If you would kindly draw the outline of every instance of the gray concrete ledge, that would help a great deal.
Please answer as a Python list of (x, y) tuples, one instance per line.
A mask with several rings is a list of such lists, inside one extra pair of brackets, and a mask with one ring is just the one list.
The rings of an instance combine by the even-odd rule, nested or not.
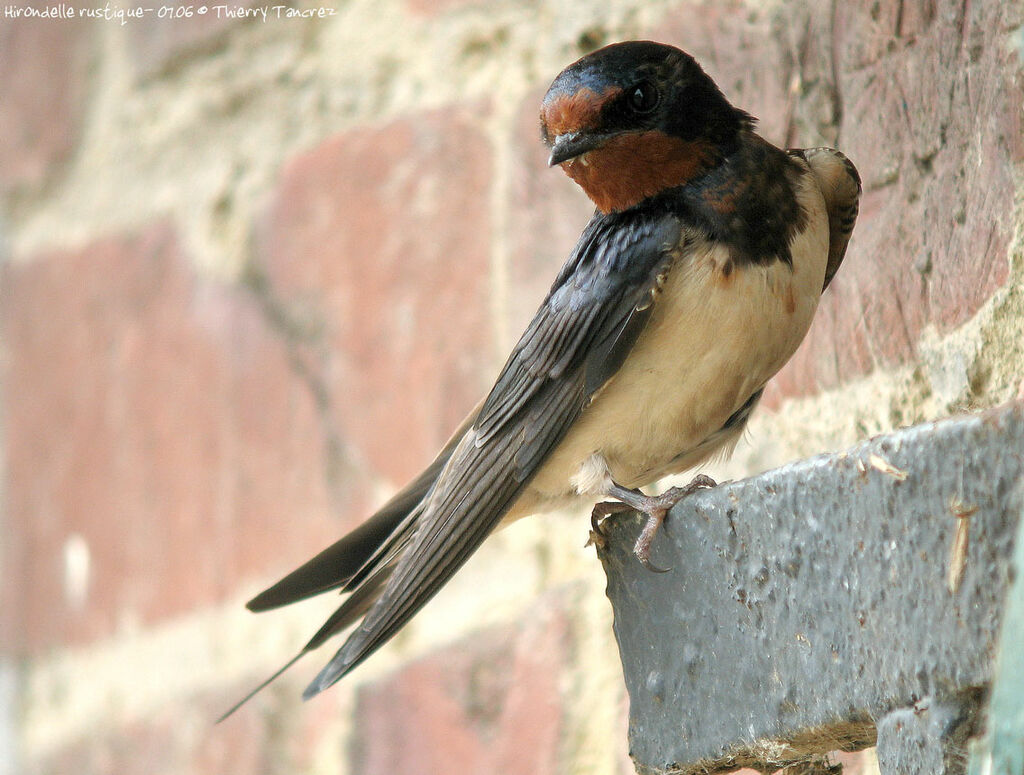
[(963, 745), (980, 727), (979, 710), (990, 682), (1016, 529), (1024, 507), (1024, 405), (1018, 402), (983, 414), (927, 424), (873, 439), (844, 453), (814, 457), (753, 478), (698, 493), (676, 506), (654, 543), (653, 562), (673, 571), (657, 575), (642, 568), (630, 552), (642, 521), (634, 514), (607, 523), (608, 547), (601, 551), (630, 701), (630, 752), (641, 773), (717, 773), (746, 765), (768, 771), (837, 749), (854, 750), (878, 743), (882, 773), (963, 772)]

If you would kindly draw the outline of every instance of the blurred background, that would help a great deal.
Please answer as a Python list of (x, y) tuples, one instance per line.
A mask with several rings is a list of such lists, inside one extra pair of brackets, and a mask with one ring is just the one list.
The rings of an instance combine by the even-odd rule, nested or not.
[[(866, 185), (861, 217), (848, 256), (801, 351), (775, 381), (732, 462), (708, 467), (713, 477), (737, 477), (918, 421), (997, 404), (1020, 394), (1024, 341), (1022, 73), (1024, 6), (1019, 0), (724, 1), (303, 0), (297, 4), (157, 5), (26, 4), (11, 0), (0, 9), (0, 767), (0, 773), (193, 773), (628, 773), (627, 706), (600, 566), (589, 548), (585, 513), (524, 520), (492, 540), (402, 634), (337, 687), (305, 704), (299, 693), (333, 650), (307, 658), (223, 725), (215, 717), (304, 644), (336, 602), (322, 599), (255, 617), (243, 601), (357, 524), (426, 463), (488, 386), (590, 216), (591, 205), (563, 174), (547, 168), (536, 117), (545, 87), (566, 64), (609, 41), (648, 36), (694, 53), (734, 103), (759, 117), (761, 134), (777, 144), (838, 146), (856, 162)], [(873, 772), (871, 751), (843, 757), (848, 773)]]

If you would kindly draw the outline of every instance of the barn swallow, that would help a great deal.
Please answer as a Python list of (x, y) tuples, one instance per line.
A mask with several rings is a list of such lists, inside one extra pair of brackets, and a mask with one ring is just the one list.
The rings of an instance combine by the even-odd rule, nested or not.
[[(491, 389), (428, 467), (369, 520), (247, 603), (251, 611), (264, 611), (334, 589), (349, 596), (292, 660), (228, 713), (307, 653), (358, 621), (342, 646), (304, 692), (306, 699), (331, 686), (389, 640), (434, 595), (496, 528), (525, 516), (613, 496), (618, 502), (595, 507), (595, 519), (628, 507), (648, 514), (635, 554), (648, 566), (650, 541), (670, 506), (694, 487), (646, 497), (638, 488), (732, 450), (769, 380), (793, 354), (809, 328), (821, 295), (841, 265), (858, 211), (860, 180), (854, 167), (840, 152), (825, 148), (780, 150), (755, 134), (753, 117), (732, 105), (691, 56), (669, 45), (638, 41), (609, 45), (571, 64), (554, 80), (541, 105), (541, 128), (552, 166), (561, 167), (595, 203), (596, 211)], [(714, 484), (698, 477), (694, 486)]]

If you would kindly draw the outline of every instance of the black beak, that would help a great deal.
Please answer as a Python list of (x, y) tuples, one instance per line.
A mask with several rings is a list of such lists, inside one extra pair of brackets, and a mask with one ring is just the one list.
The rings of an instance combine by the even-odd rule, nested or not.
[(606, 140), (606, 136), (590, 134), (582, 132), (571, 132), (556, 136), (552, 145), (549, 160), (549, 166), (554, 166), (577, 157), (598, 147)]

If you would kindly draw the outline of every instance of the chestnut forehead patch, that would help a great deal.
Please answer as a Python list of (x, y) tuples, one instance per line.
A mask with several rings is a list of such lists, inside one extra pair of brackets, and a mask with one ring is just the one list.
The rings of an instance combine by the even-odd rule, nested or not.
[(581, 88), (574, 92), (551, 95), (544, 101), (541, 112), (541, 118), (545, 131), (546, 137), (550, 142), (556, 136), (568, 133), (594, 129), (598, 127), (604, 106), (622, 94), (622, 87), (612, 86), (599, 93), (585, 87)]

